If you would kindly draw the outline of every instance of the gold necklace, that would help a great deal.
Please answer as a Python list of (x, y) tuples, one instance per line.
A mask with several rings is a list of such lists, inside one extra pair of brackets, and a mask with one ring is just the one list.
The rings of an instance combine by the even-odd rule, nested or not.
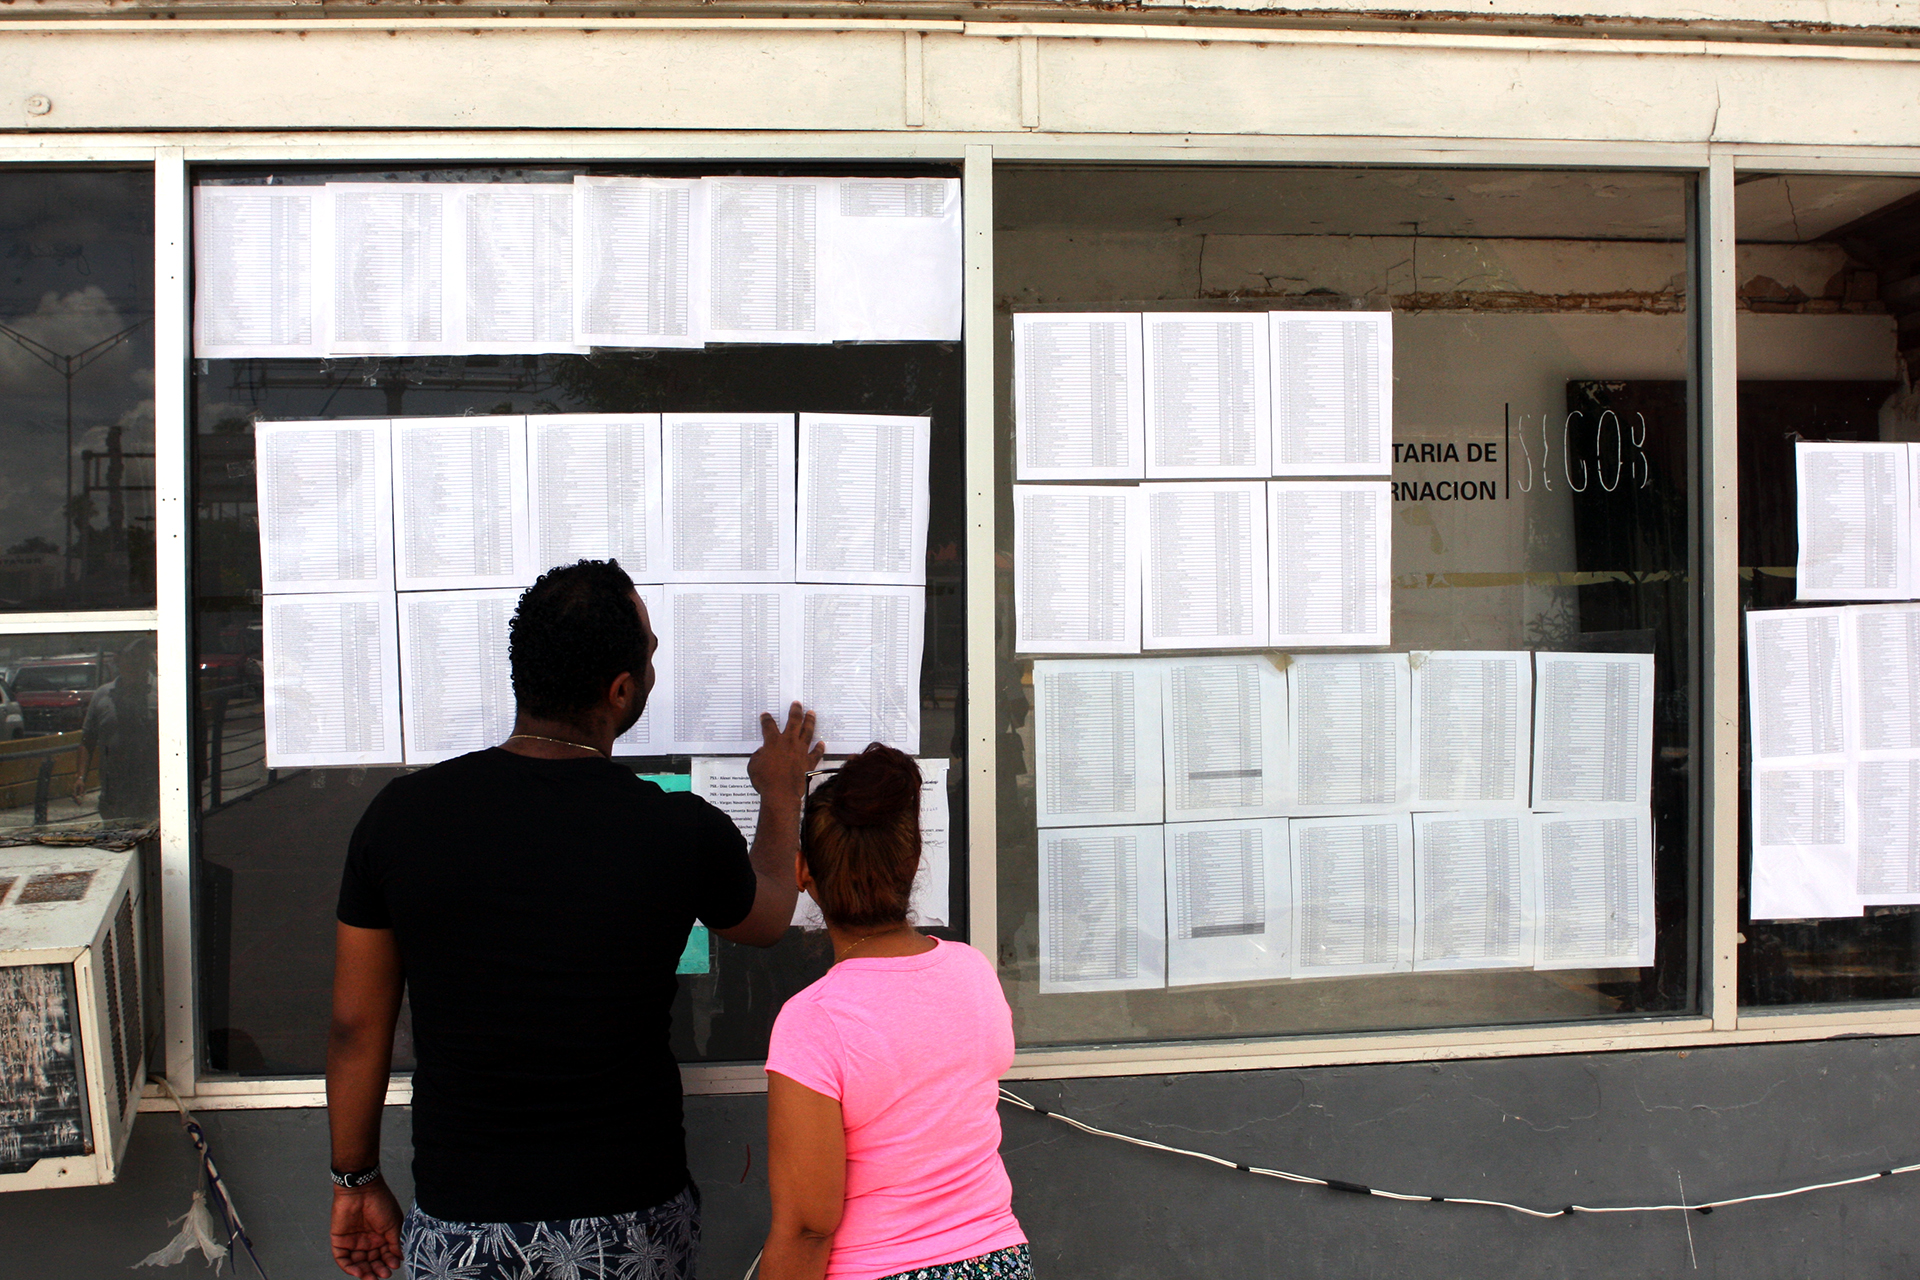
[(838, 957), (836, 963), (851, 957), (854, 950), (873, 938), (887, 936), (904, 931), (911, 931), (912, 925), (904, 923), (899, 926), (862, 936), (851, 945), (845, 954)]
[(606, 753), (588, 744), (523, 733), (510, 734), (507, 741), (518, 739), (536, 740), (557, 745), (564, 745), (590, 751), (604, 758), (609, 758)]

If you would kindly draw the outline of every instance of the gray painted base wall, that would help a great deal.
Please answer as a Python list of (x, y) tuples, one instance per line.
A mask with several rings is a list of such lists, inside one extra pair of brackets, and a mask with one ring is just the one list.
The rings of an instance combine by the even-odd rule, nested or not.
[[(1760, 1192), (1920, 1161), (1920, 1037), (1701, 1050), (1016, 1084), (1017, 1093), (1095, 1124), (1237, 1159), (1412, 1192), (1510, 1199), (1541, 1207), (1674, 1200), (1682, 1177), (1690, 1200)], [(1581, 1217), (1541, 1221), (1479, 1208), (1387, 1201), (1265, 1179), (1089, 1137), (1032, 1114), (1003, 1107), (1006, 1158), (1041, 1280), (1286, 1276), (1319, 1277), (1910, 1277), (1920, 1272), (1920, 1174), (1711, 1213)], [(194, 1154), (171, 1116), (141, 1117), (121, 1181), (109, 1187), (0, 1195), (0, 1275), (60, 1280), (116, 1276), (168, 1239), (193, 1189)], [(274, 1280), (323, 1280), (336, 1275), (326, 1251), (326, 1130), (322, 1111), (220, 1112), (203, 1116), (214, 1152)], [(741, 1277), (766, 1225), (762, 1098), (689, 1098), (691, 1161), (706, 1202), (705, 1280)], [(404, 1184), (406, 1113), (389, 1113), (387, 1164)], [(152, 1275), (207, 1274), (193, 1261)]]

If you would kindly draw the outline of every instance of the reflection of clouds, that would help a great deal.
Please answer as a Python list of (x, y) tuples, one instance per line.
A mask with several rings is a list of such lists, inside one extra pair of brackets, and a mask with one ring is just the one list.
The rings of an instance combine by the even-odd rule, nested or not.
[(113, 425), (122, 428), (122, 448), (130, 452), (150, 452), (155, 420), (155, 400), (145, 399), (124, 411), (110, 424), (104, 423), (86, 428), (83, 432), (76, 424), (75, 437), (76, 457), (82, 450), (104, 451), (109, 433)]

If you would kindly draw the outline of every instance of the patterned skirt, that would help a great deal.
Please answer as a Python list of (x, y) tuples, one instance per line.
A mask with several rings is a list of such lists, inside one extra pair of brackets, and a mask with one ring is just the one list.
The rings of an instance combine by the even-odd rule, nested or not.
[(1032, 1270), (1029, 1245), (1023, 1243), (972, 1258), (923, 1268), (890, 1276), (883, 1280), (1031, 1280)]
[(649, 1209), (616, 1216), (522, 1223), (459, 1223), (442, 1221), (412, 1206), (402, 1224), (403, 1255), (411, 1280), (690, 1280), (700, 1235), (698, 1194), (691, 1185), (673, 1199)]

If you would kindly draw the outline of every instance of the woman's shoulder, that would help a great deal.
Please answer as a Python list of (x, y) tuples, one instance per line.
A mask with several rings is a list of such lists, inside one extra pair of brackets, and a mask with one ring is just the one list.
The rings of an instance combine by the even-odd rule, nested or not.
[(984, 978), (997, 984), (998, 979), (989, 960), (979, 950), (967, 943), (942, 939), (936, 939), (938, 954), (943, 964), (951, 966), (957, 971), (971, 977)]

